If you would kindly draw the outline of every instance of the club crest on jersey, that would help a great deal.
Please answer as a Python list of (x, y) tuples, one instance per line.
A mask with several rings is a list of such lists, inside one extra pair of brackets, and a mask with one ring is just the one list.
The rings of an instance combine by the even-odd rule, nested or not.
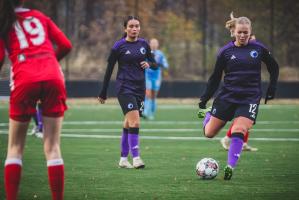
[(26, 58), (24, 54), (19, 54), (18, 56), (18, 60), (19, 62), (23, 62), (27, 59)]
[(250, 53), (250, 56), (253, 58), (257, 58), (258, 56), (258, 52), (256, 50), (252, 50)]
[(215, 107), (212, 111), (212, 114), (216, 114), (216, 109)]
[(133, 108), (133, 104), (131, 103), (128, 104), (128, 109), (132, 109)]
[(144, 56), (146, 53), (146, 49), (143, 47), (142, 48), (141, 46), (140, 51)]

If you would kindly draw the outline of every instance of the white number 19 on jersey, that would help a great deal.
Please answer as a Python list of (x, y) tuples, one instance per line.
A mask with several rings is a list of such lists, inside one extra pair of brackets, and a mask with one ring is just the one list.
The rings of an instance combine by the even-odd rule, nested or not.
[(27, 40), (25, 32), (29, 34), (30, 38), (28, 38), (31, 42), (33, 45), (38, 46), (42, 44), (45, 40), (45, 32), (40, 20), (34, 17), (27, 17), (22, 23), (22, 27), (18, 21), (16, 22), (14, 27), (16, 32), (16, 34), (20, 44), (20, 49), (24, 49), (29, 47), (28, 40)]

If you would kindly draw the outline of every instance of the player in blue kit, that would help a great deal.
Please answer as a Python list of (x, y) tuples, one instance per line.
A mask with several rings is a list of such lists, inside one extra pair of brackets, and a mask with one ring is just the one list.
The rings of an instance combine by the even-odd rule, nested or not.
[(168, 69), (169, 66), (166, 58), (164, 54), (161, 50), (157, 49), (159, 48), (159, 41), (154, 38), (150, 40), (150, 45), (152, 52), (154, 55), (156, 62), (158, 65), (158, 69), (154, 70), (150, 68), (146, 69), (145, 73), (146, 79), (146, 95), (145, 99), (143, 116), (147, 119), (152, 120), (154, 119), (155, 111), (156, 113), (157, 105), (156, 98), (161, 85), (162, 79), (162, 70)]
[[(113, 71), (114, 66), (118, 61), (118, 70), (116, 80), (116, 92), (119, 103), (125, 116), (123, 126), (123, 130), (121, 140), (121, 156), (119, 164), (119, 167), (124, 168), (135, 168), (137, 169), (146, 167), (140, 156), (139, 151), (139, 135), (140, 117), (143, 110), (143, 107), (145, 95), (145, 69), (150, 68), (157, 68), (157, 65), (151, 51), (149, 44), (143, 39), (139, 38), (140, 28), (140, 22), (138, 18), (133, 16), (128, 16), (124, 23), (125, 36), (114, 44), (110, 53), (108, 60), (108, 64), (104, 78), (102, 89), (98, 97), (101, 104), (105, 103), (107, 96), (107, 91), (110, 79)], [(129, 151), (130, 151), (133, 159), (133, 167), (128, 160)]]
[[(265, 46), (261, 43), (256, 41), (250, 41), (250, 37), (252, 30), (251, 21), (246, 17), (240, 17), (236, 19), (236, 25), (234, 31), (234, 35), (236, 40), (229, 43), (219, 50), (214, 70), (208, 81), (206, 89), (200, 99), (199, 108), (199, 116), (205, 113), (205, 117), (203, 121), (204, 131), (204, 135), (209, 138), (212, 138), (223, 128), (227, 121), (233, 120), (231, 143), (228, 152), (227, 165), (224, 170), (224, 180), (230, 180), (235, 167), (241, 154), (242, 150), (244, 135), (252, 127), (256, 120), (260, 100), (262, 96), (261, 83), (261, 64), (263, 61), (266, 65), (270, 75), (270, 83), (266, 94), (265, 103), (269, 100), (274, 99), (279, 72), (279, 68), (277, 63)], [(208, 101), (214, 94), (218, 88), (222, 77), (224, 71), (224, 82), (213, 103), (211, 110), (206, 112), (206, 105)]]

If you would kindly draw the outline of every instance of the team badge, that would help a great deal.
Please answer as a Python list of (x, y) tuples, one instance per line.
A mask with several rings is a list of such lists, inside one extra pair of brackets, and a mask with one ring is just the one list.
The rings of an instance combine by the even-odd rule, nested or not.
[(23, 62), (27, 59), (26, 58), (24, 54), (19, 54), (18, 56), (18, 60), (19, 62)]
[(216, 109), (215, 107), (212, 111), (212, 114), (216, 114)]
[(131, 103), (128, 104), (128, 109), (132, 109), (133, 108), (133, 104)]
[(250, 56), (253, 58), (257, 58), (258, 56), (258, 52), (256, 50), (252, 50), (250, 53)]
[(140, 51), (143, 55), (146, 54), (146, 50), (143, 46), (142, 48), (141, 46)]

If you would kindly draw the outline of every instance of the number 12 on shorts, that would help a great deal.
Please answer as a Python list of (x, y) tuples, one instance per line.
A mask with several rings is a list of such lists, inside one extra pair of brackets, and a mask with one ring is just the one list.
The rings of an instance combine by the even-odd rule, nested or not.
[(250, 116), (255, 119), (256, 118), (256, 114), (257, 104), (249, 104), (250, 108), (249, 106), (249, 112), (251, 115)]

